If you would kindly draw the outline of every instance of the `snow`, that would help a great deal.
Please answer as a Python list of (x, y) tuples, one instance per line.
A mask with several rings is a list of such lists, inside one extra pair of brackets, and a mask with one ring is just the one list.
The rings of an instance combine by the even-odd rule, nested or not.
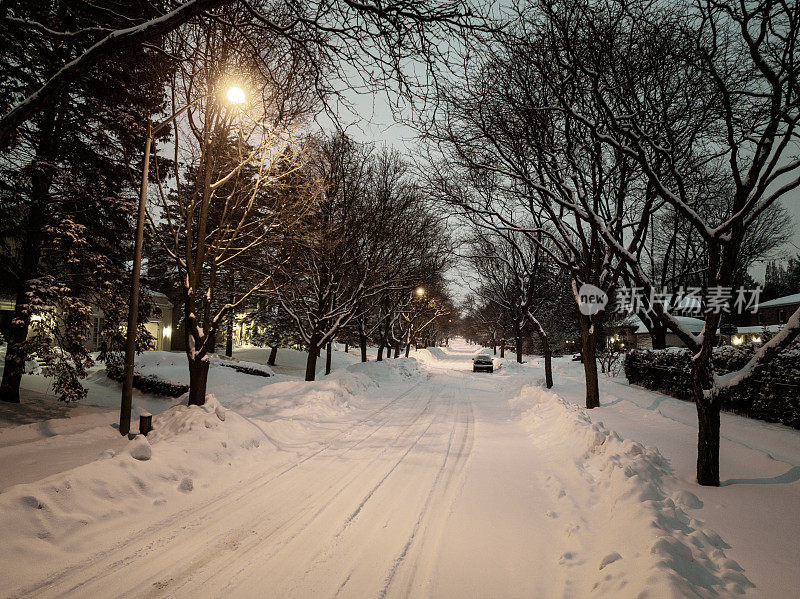
[(790, 295), (781, 297), (763, 302), (759, 303), (759, 308), (781, 306), (787, 305), (800, 304), (800, 293)]
[[(412, 357), (360, 364), (356, 356), (335, 351), (333, 374), (310, 383), (280, 371), (281, 364), (305, 368), (300, 352), (278, 351), (277, 376), (263, 379), (212, 365), (206, 405), (154, 411), (152, 433), (128, 441), (110, 427), (115, 412), (101, 410), (64, 419), (0, 429), (0, 468), (13, 473), (10, 461), (76, 454), (82, 457), (58, 470), (0, 489), (0, 551), (11, 557), (0, 565), (0, 596), (251, 596), (623, 597), (800, 597), (796, 569), (800, 531), (800, 431), (722, 414), (722, 488), (700, 487), (694, 483), (695, 406), (601, 376), (601, 408), (583, 410), (582, 365), (565, 358), (554, 359), (555, 388), (543, 389), (541, 359), (525, 356), (526, 364), (496, 357), (496, 373), (472, 373), (471, 358), (483, 348), (459, 344), (413, 352)], [(165, 378), (182, 379), (180, 358), (147, 354), (141, 368)], [(243, 348), (235, 356), (262, 364), (267, 350)], [(4, 441), (19, 441), (25, 456), (3, 454)], [(89, 449), (74, 442), (89, 439)]]
[[(692, 317), (672, 315), (672, 319), (675, 321), (688, 332), (694, 334), (698, 334), (702, 331), (705, 324), (704, 320)], [(631, 314), (622, 321), (625, 326), (636, 326), (635, 333), (640, 334), (648, 333), (648, 329), (642, 320), (636, 314)]]

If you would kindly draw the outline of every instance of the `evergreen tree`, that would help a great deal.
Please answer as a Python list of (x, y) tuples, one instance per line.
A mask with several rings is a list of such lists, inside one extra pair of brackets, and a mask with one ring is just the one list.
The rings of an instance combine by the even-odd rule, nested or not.
[[(50, 101), (19, 129), (0, 161), (0, 292), (15, 299), (15, 310), (5, 333), (8, 343), (0, 400), (18, 403), (20, 382), (27, 356), (33, 351), (45, 355), (56, 390), (64, 400), (78, 399), (86, 394), (79, 381), (92, 362), (86, 344), (95, 307), (105, 312), (105, 337), (110, 339), (116, 330), (127, 279), (125, 268), (129, 247), (123, 241), (131, 238), (132, 210), (136, 189), (135, 164), (139, 159), (147, 116), (161, 109), (163, 93), (163, 72), (170, 64), (152, 50), (139, 47), (118, 52), (111, 60)], [(45, 3), (17, 0), (3, 4), (4, 15), (40, 23), (53, 32), (32, 36), (8, 18), (0, 23), (0, 42), (5, 50), (0, 58), (0, 94), (3, 112), (38, 87), (81, 50), (71, 37), (54, 32), (118, 26), (130, 17), (156, 13), (152, 2), (107, 1), (101, 11), (74, 0), (61, 0)]]

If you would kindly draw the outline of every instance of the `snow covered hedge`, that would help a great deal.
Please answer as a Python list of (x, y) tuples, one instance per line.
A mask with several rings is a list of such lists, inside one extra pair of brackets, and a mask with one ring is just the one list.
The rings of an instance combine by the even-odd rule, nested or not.
[[(777, 422), (800, 429), (800, 343), (795, 343), (769, 363), (756, 369), (753, 377), (734, 388), (724, 390), (721, 395), (723, 410), (771, 422)], [(628, 353), (624, 362), (624, 371), (629, 382), (681, 399), (692, 401), (690, 381), (690, 354), (686, 349), (670, 348), (665, 350), (633, 350)], [(760, 345), (749, 344), (740, 346), (725, 346), (714, 349), (713, 360), (717, 374), (721, 374), (741, 369)]]
[[(189, 385), (177, 382), (165, 380), (152, 375), (146, 376), (134, 372), (133, 381), (133, 387), (143, 392), (168, 397), (179, 397), (189, 391)], [(122, 382), (124, 375), (122, 369), (113, 367), (107, 366), (106, 373), (108, 377), (118, 382)]]

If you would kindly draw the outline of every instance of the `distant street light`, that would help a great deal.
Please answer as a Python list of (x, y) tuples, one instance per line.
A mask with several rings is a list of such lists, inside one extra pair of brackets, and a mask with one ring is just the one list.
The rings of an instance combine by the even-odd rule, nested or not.
[[(173, 122), (177, 117), (201, 100), (207, 98), (211, 94), (207, 94), (190, 103), (174, 113), (167, 119), (154, 127), (149, 118), (147, 136), (144, 153), (143, 172), (138, 210), (136, 235), (129, 306), (128, 323), (126, 334), (126, 344), (119, 428), (121, 435), (127, 435), (130, 430), (130, 423), (132, 407), (132, 394), (139, 300), (139, 292), (143, 238), (150, 156), (152, 141), (158, 133)], [(246, 100), (246, 95), (243, 89), (237, 86), (232, 86), (227, 89), (226, 98), (230, 104), (243, 104)]]
[(416, 290), (416, 294), (420, 297), (425, 295), (425, 289), (422, 287), (418, 287)]

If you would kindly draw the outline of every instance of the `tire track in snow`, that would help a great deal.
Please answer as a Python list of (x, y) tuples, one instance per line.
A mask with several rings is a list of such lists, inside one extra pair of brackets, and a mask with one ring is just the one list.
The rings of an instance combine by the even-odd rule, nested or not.
[[(423, 410), (418, 413), (412, 421), (403, 426), (391, 443), (391, 447), (398, 446), (401, 452), (398, 458), (392, 461), (388, 471), (383, 468), (377, 473), (380, 477), (377, 482), (370, 482), (370, 488), (361, 498), (355, 508), (350, 507), (338, 515), (341, 521), (336, 530), (331, 530), (326, 545), (310, 558), (306, 557), (308, 548), (300, 546), (302, 559), (313, 565), (318, 565), (326, 561), (324, 554), (331, 552), (331, 547), (336, 545), (369, 501), (412, 452), (440, 417), (435, 411), (429, 421), (420, 422), (423, 416), (431, 412), (432, 408), (439, 407), (434, 403), (444, 385), (436, 385), (426, 390), (426, 395), (430, 395)], [(331, 507), (332, 502), (340, 496), (344, 490), (361, 482), (371, 466), (377, 464), (386, 453), (388, 448), (384, 448), (342, 488), (327, 502), (323, 504), (302, 528), (293, 532), (290, 537), (282, 542), (279, 547), (268, 556), (258, 555), (260, 561), (268, 560), (276, 557), (303, 533), (307, 533), (309, 527), (320, 515)], [(232, 582), (220, 591), (227, 595), (236, 588)], [(292, 555), (280, 558), (292, 565), (299, 560), (292, 560)], [(273, 570), (283, 573), (286, 568), (271, 564)], [(252, 563), (241, 567), (237, 575), (242, 574)], [(421, 431), (414, 432), (411, 430), (421, 424), (425, 424)], [(339, 586), (342, 590), (346, 585), (346, 581)]]
[[(386, 597), (394, 586), (403, 587), (396, 595), (407, 597), (412, 595), (416, 584), (428, 582), (430, 573), (433, 569), (439, 546), (451, 507), (457, 497), (460, 486), (453, 483), (458, 480), (463, 481), (463, 475), (474, 443), (474, 418), (473, 407), (470, 401), (466, 407), (459, 405), (446, 454), (432, 486), (425, 504), (413, 529), (401, 553), (394, 561), (392, 569), (380, 594), (381, 598)], [(419, 582), (418, 573), (421, 564), (426, 564), (427, 575)], [(458, 432), (460, 438), (457, 449), (453, 452), (453, 441)]]
[[(256, 530), (247, 536), (254, 537), (243, 552), (239, 552), (236, 557), (225, 561), (223, 567), (240, 561), (243, 553), (253, 553), (281, 532), (291, 531), (287, 538), (282, 539), (275, 549), (268, 554), (258, 554), (259, 561), (272, 559), (307, 529), (332, 503), (361, 478), (363, 474), (380, 462), (381, 458), (398, 444), (401, 448), (405, 446), (406, 433), (419, 423), (423, 416), (430, 411), (433, 398), (429, 398), (421, 410), (417, 412), (410, 422), (406, 423), (390, 443), (369, 459), (368, 463), (359, 470), (351, 473), (349, 478), (345, 480), (338, 478), (320, 493), (335, 491), (320, 505), (320, 494), (309, 494), (303, 507), (296, 515), (264, 535), (257, 535)], [(377, 429), (347, 448), (342, 455), (347, 453), (373, 435)], [(231, 580), (242, 573), (248, 567), (254, 567), (253, 561), (249, 561), (231, 576)], [(295, 529), (290, 526), (301, 521), (305, 515), (309, 517)], [(183, 583), (194, 582), (195, 576), (189, 576)], [(197, 569), (197, 564), (194, 563), (186, 569), (190, 571)], [(215, 568), (212, 577), (218, 576), (219, 568)], [(206, 558), (202, 562), (209, 563), (212, 559)], [(385, 420), (378, 428), (382, 428), (386, 424)], [(173, 592), (177, 589), (172, 587)]]
[[(322, 446), (300, 457), (291, 463), (278, 465), (265, 472), (259, 473), (240, 485), (232, 496), (230, 490), (218, 494), (200, 504), (183, 509), (154, 524), (131, 532), (128, 538), (103, 551), (94, 554), (87, 562), (86, 568), (69, 567), (51, 575), (45, 579), (18, 591), (13, 597), (20, 597), (28, 595), (42, 596), (49, 591), (56, 591), (55, 596), (70, 595), (163, 547), (168, 545), (177, 538), (211, 520), (221, 512), (227, 511), (231, 503), (236, 503), (255, 493), (309, 461), (329, 451), (336, 451), (335, 443), (381, 415), (407, 397), (429, 380), (428, 378), (419, 381), (383, 405), (326, 440)], [(86, 569), (94, 569), (115, 555), (127, 549), (134, 550), (117, 559), (95, 574), (87, 578), (81, 575)], [(370, 429), (366, 437), (370, 437), (394, 417), (390, 412)], [(60, 588), (70, 578), (82, 579), (66, 590), (59, 591), (52, 587), (57, 584)], [(365, 437), (361, 437), (346, 451), (363, 442)], [(154, 539), (143, 545), (143, 538)], [(188, 519), (189, 523), (181, 524)]]

